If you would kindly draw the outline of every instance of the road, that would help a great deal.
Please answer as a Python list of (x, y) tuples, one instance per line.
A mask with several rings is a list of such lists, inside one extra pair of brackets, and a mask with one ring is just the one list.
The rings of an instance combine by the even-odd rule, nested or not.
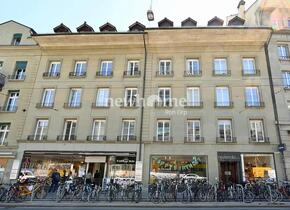
[[(236, 208), (238, 207), (232, 208), (218, 208), (214, 207), (210, 208), (198, 208), (200, 207), (194, 208), (169, 208), (171, 207), (163, 208), (147, 208), (141, 207), (143, 208), (137, 207), (111, 207), (63, 207), (60, 209), (65, 210), (153, 210), (151, 209), (158, 210), (164, 210), (168, 209), (173, 210), (218, 210), (265, 210), (289, 210), (289, 206), (288, 208), (277, 207), (273, 208), (257, 208), (259, 207), (253, 208), (248, 208), (250, 207), (242, 208)], [(6, 208), (0, 207), (0, 210), (55, 210), (60, 208), (58, 207), (43, 207), (45, 208), (37, 207), (12, 207)]]

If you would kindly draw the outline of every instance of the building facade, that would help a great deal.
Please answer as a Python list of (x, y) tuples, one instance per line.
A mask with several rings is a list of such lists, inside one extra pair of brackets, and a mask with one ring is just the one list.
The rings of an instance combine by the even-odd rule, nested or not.
[[(173, 28), (173, 23), (167, 19), (160, 21), (159, 28), (146, 28), (140, 23), (131, 24), (129, 32), (117, 32), (115, 27), (108, 23), (100, 27), (101, 32), (96, 32), (86, 23), (79, 27), (77, 33), (73, 33), (63, 24), (55, 28), (55, 34), (37, 34), (31, 29), (14, 22), (9, 22), (0, 26), (0, 32), (12, 24), (11, 34), (5, 33), (8, 41), (1, 45), (0, 59), (3, 65), (2, 73), (15, 76), (8, 80), (0, 97), (6, 112), (0, 113), (1, 125), (1, 164), (4, 180), (15, 179), (20, 171), (32, 173), (36, 176), (47, 176), (52, 168), (57, 168), (62, 174), (71, 173), (76, 176), (99, 172), (103, 178), (135, 178), (136, 161), (142, 161), (142, 180), (145, 185), (159, 178), (169, 177), (196, 176), (207, 179), (213, 182), (217, 179), (225, 181), (241, 182), (258, 178), (273, 178), (284, 179), (283, 158), (278, 150), (279, 140), (275, 123), (266, 52), (264, 46), (271, 36), (272, 28), (260, 27), (220, 27), (221, 19), (215, 18), (209, 22), (209, 27), (195, 27), (193, 19), (186, 19), (182, 28)], [(33, 31), (29, 45), (15, 44), (19, 42), (19, 34), (26, 34), (22, 29)], [(17, 66), (13, 70), (13, 62)]]

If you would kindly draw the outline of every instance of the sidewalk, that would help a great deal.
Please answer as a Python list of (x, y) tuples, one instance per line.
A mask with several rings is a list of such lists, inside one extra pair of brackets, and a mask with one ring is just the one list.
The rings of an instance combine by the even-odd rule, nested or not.
[(16, 203), (15, 202), (9, 203), (0, 203), (0, 207), (15, 207), (19, 206), (24, 207), (78, 207), (147, 207), (151, 208), (158, 207), (162, 207), (166, 208), (171, 207), (189, 207), (193, 208), (206, 207), (210, 208), (223, 207), (258, 207), (262, 208), (267, 207), (289, 207), (290, 210), (290, 202), (273, 203), (261, 202), (246, 203), (236, 202), (195, 202), (187, 203), (175, 202), (171, 202), (155, 204), (151, 202), (142, 202), (138, 203), (128, 202), (103, 202), (105, 201), (86, 203), (88, 202), (65, 201), (58, 203), (54, 201), (24, 201), (26, 202)]

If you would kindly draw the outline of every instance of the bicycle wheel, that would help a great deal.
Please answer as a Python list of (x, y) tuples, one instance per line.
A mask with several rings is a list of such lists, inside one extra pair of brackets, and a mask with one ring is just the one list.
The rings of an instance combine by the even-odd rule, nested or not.
[(35, 193), (35, 197), (38, 199), (44, 199), (47, 195), (47, 191), (46, 193), (45, 189), (41, 189), (37, 190), (37, 192)]
[(59, 187), (57, 191), (56, 198), (56, 202), (59, 202), (64, 198), (65, 194), (65, 189), (60, 187)]
[(203, 190), (198, 190), (197, 195), (198, 200), (204, 202), (207, 200), (207, 193)]
[(244, 202), (247, 203), (252, 203), (254, 201), (255, 197), (254, 193), (250, 192), (252, 191), (246, 190), (244, 192)]
[(182, 203), (188, 203), (190, 199), (189, 198), (189, 193), (186, 191), (185, 190), (182, 194)]

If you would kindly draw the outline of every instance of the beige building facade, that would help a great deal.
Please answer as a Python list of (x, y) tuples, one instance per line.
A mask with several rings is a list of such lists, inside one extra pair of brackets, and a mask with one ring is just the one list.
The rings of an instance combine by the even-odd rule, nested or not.
[[(103, 178), (134, 178), (137, 165), (142, 162), (142, 180), (145, 185), (157, 178), (195, 176), (205, 178), (213, 182), (217, 179), (225, 181), (240, 182), (260, 178), (284, 179), (282, 156), (278, 150), (279, 141), (275, 123), (267, 62), (264, 46), (271, 36), (272, 28), (218, 27), (190, 27), (172, 28), (168, 20), (164, 20), (159, 28), (142, 29), (141, 24), (134, 25), (132, 30), (125, 33), (119, 32), (110, 24), (103, 26), (107, 31), (95, 32), (81, 31), (73, 34), (64, 24), (55, 28), (56, 34), (36, 34), (33, 30), (14, 22), (2, 23), (0, 31), (11, 30), (11, 34), (5, 33), (6, 44), (1, 44), (0, 59), (4, 63), (2, 72), (6, 75), (13, 74), (13, 64), (17, 61), (27, 61), (18, 63), (16, 70), (25, 68), (25, 80), (22, 71), (17, 71), (13, 81), (7, 80), (0, 97), (2, 103), (6, 110), (0, 113), (2, 145), (0, 149), (1, 161), (5, 159), (7, 163), (1, 163), (3, 181), (16, 178), (19, 172), (30, 172), (36, 176), (47, 176), (52, 168), (57, 168), (62, 174), (71, 173), (75, 176), (82, 176), (88, 173), (95, 174), (98, 170)], [(22, 42), (24, 34), (31, 43)], [(7, 111), (7, 105), (18, 108)], [(82, 29), (89, 30), (90, 26), (86, 25)], [(139, 101), (142, 97), (145, 101), (144, 105)], [(23, 34), (18, 44), (19, 34)], [(11, 94), (18, 91), (19, 95)]]

